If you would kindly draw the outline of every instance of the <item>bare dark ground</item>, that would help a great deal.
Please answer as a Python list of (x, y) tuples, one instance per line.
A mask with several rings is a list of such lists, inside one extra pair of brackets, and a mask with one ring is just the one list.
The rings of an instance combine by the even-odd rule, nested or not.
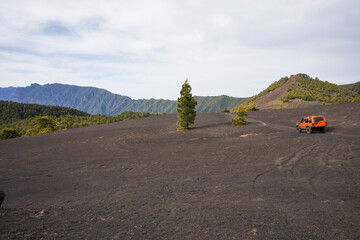
[[(246, 126), (233, 126), (229, 120), (230, 116), (225, 114), (202, 114), (198, 116), (192, 130), (185, 132), (176, 132), (176, 115), (168, 115), (28, 137), (0, 142), (0, 189), (5, 191), (6, 197), (0, 212), (0, 238), (5, 239), (255, 239), (360, 239), (360, 158), (359, 103), (306, 109), (261, 111), (250, 114), (250, 124)], [(325, 114), (329, 122), (329, 131), (325, 133), (298, 134), (294, 126), (302, 115)]]

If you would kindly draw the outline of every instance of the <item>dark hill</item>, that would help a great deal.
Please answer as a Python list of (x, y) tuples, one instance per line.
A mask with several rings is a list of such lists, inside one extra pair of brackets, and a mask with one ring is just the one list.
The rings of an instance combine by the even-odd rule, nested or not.
[(360, 98), (357, 92), (350, 90), (353, 86), (355, 90), (356, 85), (346, 88), (326, 81), (322, 81), (317, 78), (312, 78), (305, 74), (297, 74), (290, 77), (284, 77), (270, 85), (270, 86), (255, 96), (245, 102), (242, 106), (256, 105), (259, 109), (289, 108), (307, 107), (311, 105), (316, 105), (330, 103), (343, 103), (355, 101)]
[(10, 122), (16, 120), (20, 120), (37, 116), (50, 116), (57, 117), (69, 115), (74, 116), (89, 116), (89, 114), (85, 112), (70, 108), (57, 106), (47, 106), (36, 104), (25, 104), (13, 102), (4, 101), (0, 101), (0, 122), (3, 123)]
[(102, 115), (91, 115), (85, 112), (70, 108), (57, 106), (48, 106), (36, 104), (16, 103), (17, 102), (0, 101), (0, 140), (14, 138), (22, 136), (28, 136), (57, 131), (60, 131), (69, 129), (102, 124), (111, 123), (122, 121), (153, 116), (158, 114), (153, 114), (138, 112), (123, 112), (120, 114), (112, 116)]
[[(0, 100), (28, 103), (33, 103), (46, 105), (61, 106), (73, 108), (92, 114), (96, 114), (115, 115), (125, 111), (158, 113), (176, 113), (176, 101), (160, 99), (143, 99), (135, 100), (123, 95), (114, 94), (106, 90), (92, 87), (82, 87), (70, 85), (58, 84), (47, 84), (45, 85), (33, 84), (29, 87), (7, 88), (0, 88)], [(244, 102), (247, 98), (237, 98), (225, 96), (219, 96), (215, 97), (195, 97), (198, 102), (197, 111), (201, 113), (221, 112), (224, 108), (230, 109)]]

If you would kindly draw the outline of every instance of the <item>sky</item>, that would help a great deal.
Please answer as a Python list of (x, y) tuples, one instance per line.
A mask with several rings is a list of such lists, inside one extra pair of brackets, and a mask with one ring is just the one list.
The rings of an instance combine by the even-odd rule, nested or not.
[(212, 96), (225, 95), (237, 97), (247, 97), (257, 94), (273, 82), (285, 76), (300, 73), (304, 73), (333, 83), (342, 84), (360, 81), (360, 0), (188, 0), (75, 0), (0, 0), (0, 87), (23, 87), (35, 83), (41, 84), (58, 83), (102, 88), (114, 93), (128, 96), (134, 99), (151, 98), (176, 99), (179, 95), (181, 86), (187, 78), (192, 88), (193, 95), (202, 96)]

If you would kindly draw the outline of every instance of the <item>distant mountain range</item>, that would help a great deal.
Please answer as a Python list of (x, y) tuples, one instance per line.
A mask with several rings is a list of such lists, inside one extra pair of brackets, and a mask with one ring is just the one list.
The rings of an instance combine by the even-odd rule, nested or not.
[[(58, 84), (48, 84), (44, 85), (34, 84), (27, 87), (16, 87), (0, 88), (0, 100), (24, 103), (32, 103), (45, 105), (69, 107), (83, 111), (92, 114), (116, 115), (126, 111), (157, 113), (176, 113), (176, 101), (160, 99), (146, 99), (134, 100), (129, 97), (112, 93), (106, 90), (92, 87), (81, 87), (72, 85)], [(197, 110), (200, 113), (207, 113), (220, 112), (224, 109), (230, 109), (246, 101), (249, 98), (238, 98), (226, 96), (206, 97), (195, 97), (198, 103)]]

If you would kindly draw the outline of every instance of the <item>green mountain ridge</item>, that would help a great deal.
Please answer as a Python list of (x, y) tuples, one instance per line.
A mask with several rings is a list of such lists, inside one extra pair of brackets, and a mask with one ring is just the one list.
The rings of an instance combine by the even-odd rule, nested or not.
[[(35, 84), (31, 84), (31, 86), (25, 87), (18, 87), (0, 88), (0, 100), (16, 102), (68, 107), (83, 111), (92, 114), (116, 115), (120, 113), (129, 111), (136, 112), (163, 113), (176, 113), (176, 101), (160, 99), (144, 99), (134, 100), (129, 97), (112, 93), (106, 90), (92, 87), (81, 87), (72, 85), (58, 84), (47, 84), (43, 85)], [(224, 109), (230, 109), (244, 102), (248, 98), (238, 98), (226, 96), (206, 97), (196, 97), (194, 98), (198, 101), (197, 110), (200, 113), (207, 113), (220, 112)]]
[(355, 83), (350, 84), (346, 84), (340, 85), (340, 86), (348, 89), (352, 91), (357, 92), (360, 96), (360, 81)]

